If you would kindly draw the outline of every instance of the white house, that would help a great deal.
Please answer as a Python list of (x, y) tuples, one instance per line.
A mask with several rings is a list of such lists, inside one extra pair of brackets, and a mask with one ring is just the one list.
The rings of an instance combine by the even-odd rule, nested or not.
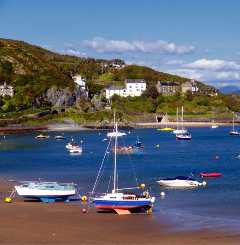
[(106, 98), (109, 99), (115, 94), (120, 96), (123, 97), (132, 96), (130, 97), (141, 96), (142, 94), (146, 89), (146, 83), (144, 79), (126, 79), (125, 82), (125, 87), (115, 86), (108, 87), (106, 90)]
[(86, 79), (84, 78), (80, 75), (75, 75), (73, 78), (74, 82), (80, 87), (84, 90), (86, 89)]
[(12, 86), (6, 84), (6, 83), (5, 81), (3, 85), (0, 85), (0, 96), (8, 96), (12, 97), (14, 95), (14, 91)]

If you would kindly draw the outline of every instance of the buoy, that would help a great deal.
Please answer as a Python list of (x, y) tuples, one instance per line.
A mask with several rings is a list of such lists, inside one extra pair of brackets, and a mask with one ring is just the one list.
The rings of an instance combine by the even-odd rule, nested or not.
[(156, 148), (159, 148), (161, 146), (158, 144), (156, 144)]
[(83, 140), (81, 140), (80, 142), (82, 145), (83, 141)]
[(219, 159), (219, 156), (217, 155), (216, 154), (215, 159)]
[(166, 195), (165, 192), (161, 191), (163, 192), (160, 192), (160, 196), (163, 197)]
[(3, 200), (7, 203), (11, 203), (12, 202), (12, 198), (8, 197), (7, 197)]
[(87, 201), (87, 196), (83, 195), (81, 198), (81, 199), (83, 202)]
[(202, 183), (203, 186), (206, 186), (207, 184), (206, 180), (205, 182), (204, 180)]
[(145, 184), (143, 182), (142, 185), (141, 183), (139, 187), (142, 189), (146, 188), (145, 187)]
[(85, 208), (83, 208), (82, 211), (82, 213), (85, 213), (83, 214), (87, 213), (87, 209)]

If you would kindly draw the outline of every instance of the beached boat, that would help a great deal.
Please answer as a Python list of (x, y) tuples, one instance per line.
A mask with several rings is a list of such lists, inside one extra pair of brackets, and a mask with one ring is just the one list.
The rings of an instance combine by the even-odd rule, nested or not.
[(15, 189), (18, 195), (24, 198), (42, 200), (40, 201), (47, 202), (54, 202), (57, 200), (61, 200), (65, 201), (66, 200), (70, 197), (76, 195), (77, 191), (76, 185), (72, 183), (63, 183), (53, 182), (31, 181), (25, 181), (20, 184), (21, 185), (17, 185), (16, 184)]
[(171, 178), (167, 178), (158, 180), (157, 182), (160, 186), (171, 187), (178, 187), (182, 188), (193, 187), (205, 186), (206, 185), (206, 181), (200, 182), (190, 177), (182, 176), (176, 176), (178, 177)]
[(239, 136), (240, 134), (240, 132), (235, 129), (235, 125), (234, 114), (233, 116), (232, 125), (232, 129), (229, 133), (229, 135), (234, 136)]
[[(94, 196), (93, 203), (97, 209), (108, 210), (113, 210), (119, 214), (125, 214), (129, 213), (133, 210), (151, 210), (152, 207), (155, 201), (155, 197), (151, 197), (149, 192), (145, 191), (141, 194), (125, 192), (134, 189), (138, 189), (146, 187), (143, 183), (141, 186), (130, 188), (124, 188), (120, 189), (117, 185), (118, 181), (117, 166), (117, 137), (115, 137), (114, 146), (114, 159), (113, 182), (113, 187), (112, 192), (103, 194), (98, 196)], [(101, 175), (102, 167), (100, 167), (94, 186), (92, 191), (92, 195), (94, 195), (96, 186), (99, 180), (99, 176)], [(115, 123), (115, 131), (117, 136), (118, 130), (117, 123)], [(107, 153), (108, 147), (106, 151)]]
[(223, 175), (221, 173), (217, 172), (203, 172), (199, 174), (201, 177), (209, 178), (214, 177), (220, 177)]
[(36, 136), (35, 139), (47, 139), (51, 137), (48, 135), (40, 134)]

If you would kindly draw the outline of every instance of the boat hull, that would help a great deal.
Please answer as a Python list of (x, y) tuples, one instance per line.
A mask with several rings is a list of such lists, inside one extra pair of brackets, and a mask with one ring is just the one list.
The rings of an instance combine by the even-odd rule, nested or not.
[(160, 180), (156, 182), (159, 183), (160, 186), (169, 187), (183, 188), (190, 187), (197, 187), (202, 185), (202, 183), (197, 181), (191, 180), (186, 180), (188, 181), (182, 180)]
[(152, 202), (149, 200), (112, 200), (108, 200), (94, 199), (94, 203), (96, 208), (99, 209), (109, 210), (120, 209), (126, 210), (137, 209), (147, 209), (152, 207)]

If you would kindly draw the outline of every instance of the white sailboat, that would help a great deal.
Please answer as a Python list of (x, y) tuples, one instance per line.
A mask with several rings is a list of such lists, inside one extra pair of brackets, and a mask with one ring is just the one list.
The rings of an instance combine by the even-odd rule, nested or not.
[[(112, 132), (108, 132), (107, 135), (107, 137), (118, 137), (125, 136), (128, 135), (124, 132), (116, 131), (118, 132), (113, 131)], [(115, 119), (116, 121), (115, 116), (115, 111), (114, 114), (114, 126), (115, 124)]]
[(183, 129), (179, 129), (179, 117), (178, 113), (179, 115), (178, 108), (177, 106), (176, 119), (177, 125), (177, 129), (172, 132), (176, 135), (178, 134), (182, 134), (187, 133), (187, 130), (182, 128)]
[(191, 134), (185, 129), (184, 130), (183, 123), (183, 105), (182, 108), (182, 119), (181, 117), (182, 129), (181, 127), (182, 132), (177, 134), (176, 135), (176, 139), (179, 140), (191, 140), (192, 138)]
[(232, 128), (232, 129), (229, 133), (230, 135), (235, 136), (239, 136), (240, 135), (240, 131), (239, 133), (235, 128), (235, 123), (234, 116), (233, 114)]
[[(118, 188), (117, 183), (118, 183), (117, 178), (118, 180), (117, 169), (117, 146), (118, 130), (118, 126), (115, 121), (115, 131), (116, 135), (114, 143), (114, 159), (113, 182), (113, 187), (112, 192), (103, 194), (99, 196), (95, 196), (93, 200), (94, 205), (97, 209), (108, 210), (113, 210), (119, 214), (129, 214), (133, 210), (137, 210), (141, 209), (149, 211), (152, 207), (155, 201), (155, 197), (151, 197), (148, 191), (144, 191), (143, 193), (139, 195), (134, 193), (124, 192), (124, 190), (128, 191), (132, 189), (142, 189), (146, 186), (142, 183), (139, 187), (127, 188)], [(94, 195), (96, 186), (99, 180), (99, 176), (101, 175), (101, 167), (100, 167), (94, 186), (92, 191), (92, 195)], [(107, 153), (108, 147), (106, 151)]]

